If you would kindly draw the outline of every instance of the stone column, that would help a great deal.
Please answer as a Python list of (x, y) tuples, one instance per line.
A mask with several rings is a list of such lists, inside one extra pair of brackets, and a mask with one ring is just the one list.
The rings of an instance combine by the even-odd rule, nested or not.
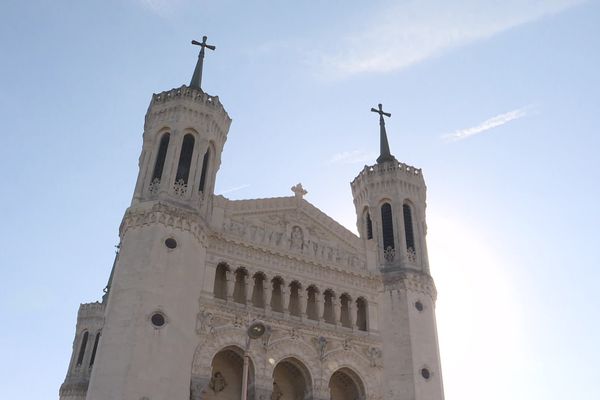
[(336, 326), (340, 326), (341, 307), (341, 303), (338, 298), (336, 293), (332, 298), (332, 308), (333, 316), (332, 316)]
[(252, 304), (252, 294), (254, 286), (253, 283), (254, 282), (250, 274), (250, 273), (247, 274), (244, 281), (245, 293), (245, 302), (246, 306), (251, 306)]
[(263, 282), (263, 296), (265, 307), (266, 314), (271, 312), (271, 302), (273, 290), (272, 284), (268, 279), (267, 277)]
[(322, 293), (316, 293), (315, 295), (316, 299), (318, 318), (319, 323), (323, 322), (324, 308), (324, 298)]
[(299, 288), (298, 293), (298, 299), (300, 311), (300, 315), (301, 319), (306, 320), (307, 301), (308, 296), (307, 296), (306, 292), (303, 288)]
[(235, 273), (227, 269), (226, 274), (227, 294), (227, 299), (228, 303), (233, 301), (233, 296), (235, 285)]
[(355, 321), (356, 321), (355, 314), (355, 308), (353, 299), (349, 298), (348, 303), (349, 323), (350, 326), (352, 330), (356, 330), (356, 326)]
[(282, 296), (283, 310), (284, 316), (286, 319), (289, 315), (289, 307), (291, 291), (290, 287), (284, 286), (282, 283), (281, 288), (282, 292)]

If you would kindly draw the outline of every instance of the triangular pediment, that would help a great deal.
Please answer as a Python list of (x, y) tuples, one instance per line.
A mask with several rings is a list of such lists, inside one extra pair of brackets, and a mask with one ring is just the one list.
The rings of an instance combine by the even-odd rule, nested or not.
[(223, 208), (223, 216), (220, 228), (223, 235), (234, 240), (312, 262), (353, 269), (366, 269), (364, 243), (360, 238), (304, 199), (295, 197), (288, 197), (248, 200), (229, 200), (217, 195), (214, 207)]

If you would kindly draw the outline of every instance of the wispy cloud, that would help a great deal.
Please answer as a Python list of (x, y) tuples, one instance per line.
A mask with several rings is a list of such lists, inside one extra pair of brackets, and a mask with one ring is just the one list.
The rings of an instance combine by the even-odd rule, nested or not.
[(466, 139), (470, 137), (490, 130), (503, 125), (507, 124), (507, 123), (528, 115), (528, 110), (532, 108), (528, 106), (513, 110), (490, 118), (475, 126), (458, 130), (450, 134), (444, 135), (441, 137), (447, 141), (457, 141)]
[(359, 32), (340, 40), (330, 40), (334, 46), (327, 48), (321, 48), (312, 54), (312, 62), (317, 63), (320, 73), (326, 77), (337, 78), (368, 72), (386, 72), (401, 69), (430, 58), (438, 56), (454, 48), (487, 38), (512, 28), (563, 11), (587, 0), (467, 0), (460, 3), (444, 0), (415, 1), (402, 1), (396, 6), (387, 7), (376, 15), (372, 15), (368, 22), (361, 25), (354, 25), (354, 31)]
[(179, 9), (187, 0), (134, 0), (144, 8), (159, 16), (164, 17), (171, 17), (175, 11)]
[(250, 184), (244, 184), (242, 185), (227, 189), (221, 192), (222, 195), (230, 193), (244, 189), (251, 186)]
[(346, 151), (334, 154), (329, 160), (329, 164), (355, 164), (367, 162), (372, 161), (376, 158), (376, 155), (366, 152), (359, 150), (355, 150), (351, 151)]

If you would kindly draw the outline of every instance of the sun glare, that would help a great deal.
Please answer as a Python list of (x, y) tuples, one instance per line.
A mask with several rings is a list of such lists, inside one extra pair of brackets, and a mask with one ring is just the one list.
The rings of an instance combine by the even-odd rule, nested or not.
[(515, 381), (510, 378), (517, 370), (525, 366), (522, 326), (517, 305), (517, 297), (512, 288), (510, 276), (505, 272), (501, 255), (495, 254), (476, 231), (454, 220), (430, 215), (428, 241), (432, 273), (438, 290), (437, 315), (439, 339), (445, 390), (447, 400), (460, 399), (497, 399), (516, 398), (511, 384)]

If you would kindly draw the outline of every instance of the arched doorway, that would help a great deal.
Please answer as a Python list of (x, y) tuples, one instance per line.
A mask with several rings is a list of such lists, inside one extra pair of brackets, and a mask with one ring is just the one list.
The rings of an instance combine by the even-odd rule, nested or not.
[[(211, 366), (211, 379), (204, 398), (202, 399), (211, 400), (237, 400), (241, 399), (243, 370), (243, 350), (235, 346), (231, 346), (223, 349), (214, 356)], [(254, 400), (254, 367), (252, 361), (249, 361), (248, 382), (248, 400)]]
[(294, 358), (289, 357), (279, 362), (276, 366), (273, 373), (273, 389), (272, 400), (308, 400), (312, 399), (312, 380), (309, 372), (302, 362)]
[(348, 368), (341, 368), (332, 375), (329, 382), (330, 396), (330, 400), (365, 400), (365, 393), (364, 386), (361, 379), (355, 372)]

